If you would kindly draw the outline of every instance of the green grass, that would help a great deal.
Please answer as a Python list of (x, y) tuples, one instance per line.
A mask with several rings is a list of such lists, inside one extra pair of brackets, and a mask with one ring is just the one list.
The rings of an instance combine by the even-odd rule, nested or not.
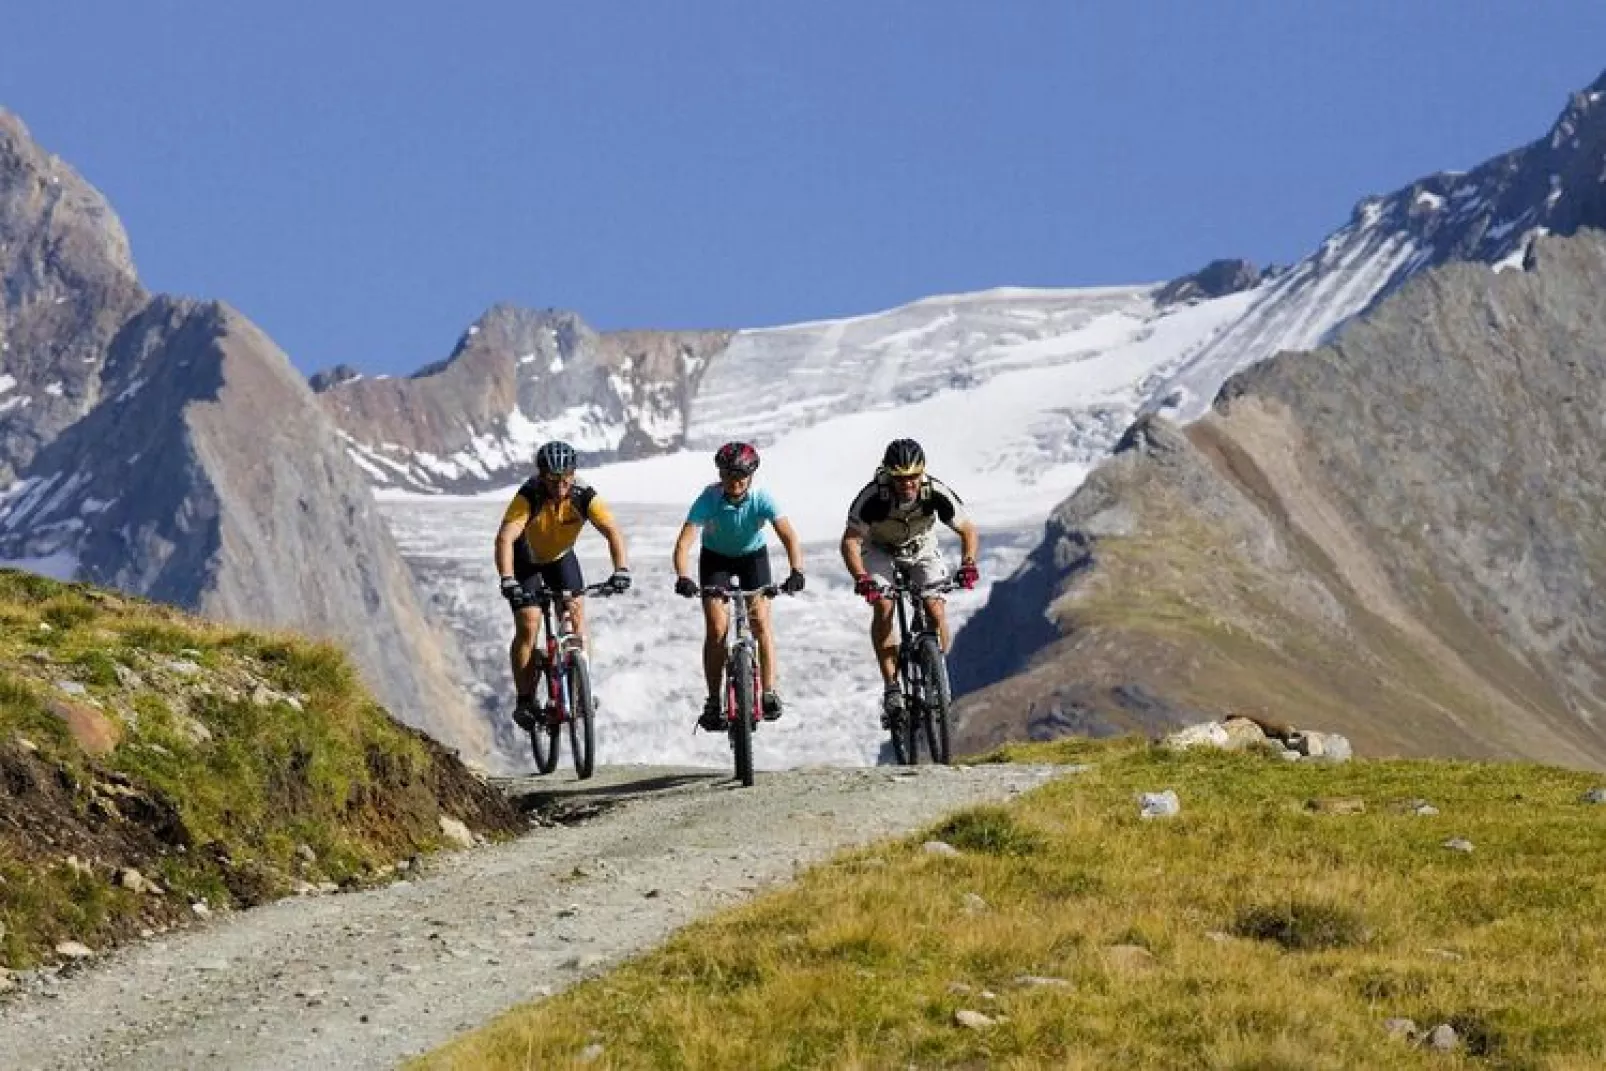
[[(160, 605), (0, 569), (0, 806), (11, 820), (0, 824), (0, 965), (16, 967), (39, 962), (59, 940), (74, 939), (96, 947), (188, 916), (190, 902), (204, 897), (213, 908), (250, 905), (289, 891), (297, 881), (366, 882), (384, 865), (440, 844), (441, 791), (455, 791), (470, 804), (456, 815), (485, 829), (514, 827), (514, 813), (421, 735), (394, 722), (368, 695), (348, 660), (333, 646), (288, 635), (268, 635), (213, 625)], [(108, 753), (91, 756), (78, 745), (60, 713), (64, 703), (112, 727), (118, 740)], [(161, 882), (172, 895), (142, 899), (113, 885), (118, 869), (128, 865)], [(64, 866), (69, 853), (90, 865), (90, 876)], [(296, 856), (299, 844), (312, 848), (317, 862), (309, 867)], [(263, 687), (279, 698), (263, 703), (252, 698)], [(82, 695), (62, 690), (61, 683), (82, 685)]]
[[(663, 947), (542, 1003), (514, 1011), (419, 1062), (425, 1068), (567, 1067), (590, 1044), (604, 1046), (594, 1066), (674, 1068), (929, 1067), (1331, 1068), (1414, 1067), (1582, 1068), (1606, 1065), (1606, 828), (1606, 809), (1579, 802), (1595, 777), (1536, 765), (1416, 761), (1358, 762), (1335, 767), (1292, 764), (1251, 754), (1171, 753), (1126, 740), (1012, 747), (993, 759), (1092, 763), (1091, 771), (1069, 776), (1003, 807), (973, 808), (912, 836), (811, 869), (794, 887), (687, 928)], [(1382, 1023), (1392, 1017), (1455, 1025), (1467, 1043), (1458, 1054), (1431, 1054), (1388, 1036)], [(1140, 820), (1136, 794), (1169, 788), (1179, 793), (1183, 813), (1170, 820)], [(1361, 797), (1361, 814), (1313, 813), (1306, 801), (1323, 796)], [(919, 845), (937, 835), (964, 847), (957, 859), (925, 854)], [(962, 1007), (999, 1020), (979, 1033), (954, 1024)], [(1427, 798), (1441, 813), (1417, 816), (1407, 802)], [(1468, 855), (1441, 846), (1454, 835), (1474, 842)], [(1026, 975), (1063, 979), (1064, 986), (1023, 984)]]

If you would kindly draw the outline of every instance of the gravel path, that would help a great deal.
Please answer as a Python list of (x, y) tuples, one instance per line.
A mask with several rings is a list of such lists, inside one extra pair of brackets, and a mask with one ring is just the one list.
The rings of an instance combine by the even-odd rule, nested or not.
[(536, 830), (516, 842), (435, 858), (417, 879), (366, 892), (283, 901), (103, 958), (0, 1001), (0, 1068), (377, 1068), (429, 1049), (513, 1005), (553, 993), (661, 941), (681, 925), (791, 876), (797, 864), (812, 862), (844, 847), (919, 828), (965, 805), (1008, 797), (1064, 772), (1055, 768), (995, 765), (966, 768), (805, 769), (761, 774), (753, 790), (734, 790), (726, 775), (700, 770), (627, 767), (603, 770), (585, 785), (548, 779), (515, 786), (549, 807), (601, 810), (581, 824)]

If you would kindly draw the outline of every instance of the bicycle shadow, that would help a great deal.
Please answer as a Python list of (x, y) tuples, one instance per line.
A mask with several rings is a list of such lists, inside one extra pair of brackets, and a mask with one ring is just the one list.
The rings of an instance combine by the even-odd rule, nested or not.
[(619, 772), (615, 769), (599, 768), (596, 777), (583, 781), (575, 779), (528, 782), (508, 790), (508, 798), (522, 813), (546, 816), (561, 823), (594, 816), (628, 801), (701, 786), (716, 786), (731, 779), (727, 773), (712, 770), (634, 771)]

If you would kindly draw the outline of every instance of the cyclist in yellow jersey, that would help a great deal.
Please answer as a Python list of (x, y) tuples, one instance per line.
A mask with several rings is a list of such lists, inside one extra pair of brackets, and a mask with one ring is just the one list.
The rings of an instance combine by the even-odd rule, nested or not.
[(536, 453), (537, 475), (521, 485), (504, 514), (495, 542), (495, 560), (502, 594), (512, 607), (516, 629), (509, 651), (517, 698), (512, 720), (527, 731), (537, 723), (541, 713), (535, 690), (541, 667), (536, 651), (543, 616), (531, 597), (542, 589), (562, 595), (576, 632), (585, 643), (584, 578), (573, 548), (587, 520), (607, 541), (614, 570), (607, 583), (617, 592), (627, 591), (631, 584), (625, 541), (607, 507), (590, 486), (576, 478), (576, 453), (568, 443), (554, 441), (543, 444)]

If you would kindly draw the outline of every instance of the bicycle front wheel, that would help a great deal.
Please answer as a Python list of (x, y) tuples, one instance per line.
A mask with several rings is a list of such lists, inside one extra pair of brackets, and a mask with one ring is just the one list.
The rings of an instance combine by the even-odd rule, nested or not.
[[(552, 710), (546, 708), (537, 723), (529, 732), (534, 760), (539, 774), (550, 774), (557, 766), (559, 755), (559, 726), (554, 723)], [(545, 671), (537, 679), (537, 695), (547, 694)]]
[(951, 695), (945, 657), (937, 640), (929, 636), (921, 645), (917, 655), (921, 671), (923, 699), (923, 727), (930, 757), (934, 763), (949, 764), (951, 760), (949, 713)]
[(755, 670), (752, 651), (744, 647), (738, 647), (731, 657), (727, 670), (732, 686), (733, 709), (730, 713), (729, 736), (734, 758), (736, 776), (744, 787), (752, 787), (754, 780), (752, 741), (756, 697), (754, 691)]
[(569, 664), (568, 673), (570, 708), (569, 733), (572, 756), (578, 778), (582, 780), (591, 777), (594, 769), (594, 720), (595, 706), (590, 684), (588, 664), (583, 654), (576, 653)]

